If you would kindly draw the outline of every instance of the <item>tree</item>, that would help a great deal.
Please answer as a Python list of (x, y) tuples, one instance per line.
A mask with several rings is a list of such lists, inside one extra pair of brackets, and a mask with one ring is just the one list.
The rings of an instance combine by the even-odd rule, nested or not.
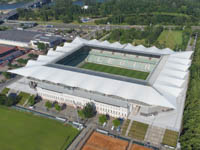
[(107, 118), (106, 115), (101, 115), (99, 118), (99, 122), (101, 125), (105, 122), (107, 122)]
[(117, 127), (120, 125), (120, 120), (119, 119), (115, 119), (114, 121), (113, 119), (113, 124), (116, 128)]
[(47, 46), (48, 47), (46, 44), (38, 42), (37, 45), (38, 49), (43, 51), (47, 50)]
[(90, 118), (94, 116), (96, 114), (96, 110), (93, 104), (91, 103), (87, 103), (85, 107), (84, 107), (82, 111), (83, 111), (83, 113), (86, 118)]
[(78, 110), (78, 114), (81, 119), (85, 119), (85, 117), (83, 113), (83, 110)]
[(26, 64), (28, 60), (26, 59), (21, 59), (23, 58), (17, 60), (17, 62), (21, 64)]
[(6, 79), (10, 79), (12, 77), (10, 73), (6, 72), (3, 72), (2, 74)]
[(48, 109), (52, 108), (52, 103), (48, 101), (45, 103), (46, 108)]
[(57, 102), (54, 106), (57, 111), (61, 111), (61, 107)]
[(4, 94), (0, 94), (0, 105), (4, 105), (6, 100), (7, 100), (7, 96)]

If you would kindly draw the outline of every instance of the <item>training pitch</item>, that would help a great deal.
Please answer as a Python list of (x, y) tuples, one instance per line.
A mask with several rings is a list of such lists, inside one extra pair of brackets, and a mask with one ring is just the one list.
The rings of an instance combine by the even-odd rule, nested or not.
[(57, 121), (37, 116), (34, 115), (29, 113), (26, 113), (0, 106), (0, 149), (5, 150), (64, 150), (72, 141), (75, 138), (79, 131), (71, 126), (67, 125), (63, 125), (63, 124)]

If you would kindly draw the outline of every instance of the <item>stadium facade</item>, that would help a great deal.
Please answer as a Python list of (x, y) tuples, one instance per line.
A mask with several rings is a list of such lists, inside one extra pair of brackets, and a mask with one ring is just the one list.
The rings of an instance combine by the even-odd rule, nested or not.
[[(57, 47), (55, 51), (52, 49), (49, 50), (46, 56), (40, 55), (37, 60), (29, 60), (26, 66), (22, 68), (11, 70), (9, 72), (23, 76), (29, 80), (29, 85), (36, 90), (38, 94), (44, 99), (61, 103), (65, 103), (74, 107), (78, 107), (82, 108), (87, 103), (93, 103), (96, 107), (97, 112), (103, 114), (107, 114), (114, 117), (127, 118), (131, 115), (140, 114), (144, 116), (150, 116), (169, 111), (176, 110), (178, 102), (186, 95), (189, 72), (188, 70), (191, 64), (192, 51), (179, 52), (175, 52), (170, 49), (159, 49), (155, 47), (147, 48), (143, 46), (134, 46), (130, 44), (110, 43), (107, 41), (102, 42), (97, 40), (86, 40), (78, 37), (71, 43), (65, 43), (63, 47)], [(125, 74), (123, 76), (117, 72), (110, 75), (110, 70), (101, 70), (92, 65), (91, 69), (81, 67), (88, 63), (111, 67), (120, 68), (124, 71), (123, 69), (132, 70), (132, 74), (136, 71), (146, 73), (148, 74), (145, 79), (137, 78), (133, 78)]]

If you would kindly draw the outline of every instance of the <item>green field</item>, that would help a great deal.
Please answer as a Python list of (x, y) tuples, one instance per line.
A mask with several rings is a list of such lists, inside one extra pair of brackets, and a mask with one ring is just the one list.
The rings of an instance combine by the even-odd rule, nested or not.
[(126, 69), (117, 67), (108, 66), (99, 64), (89, 63), (86, 63), (80, 67), (82, 68), (95, 71), (108, 73), (118, 75), (134, 78), (145, 80), (148, 76), (149, 74), (148, 72), (144, 72), (133, 70)]
[(0, 149), (5, 150), (62, 150), (68, 146), (72, 141), (78, 133), (79, 131), (76, 129), (68, 125), (65, 125), (57, 121), (37, 116), (35, 116), (29, 113), (26, 113), (0, 106)]
[(181, 46), (183, 41), (182, 36), (183, 32), (182, 34), (182, 31), (166, 30), (164, 30), (160, 35), (158, 38), (157, 42), (158, 42), (163, 45), (165, 46), (163, 47), (170, 48), (173, 50), (177, 49), (176, 48)]
[(133, 122), (129, 131), (128, 136), (133, 138), (139, 140), (143, 141), (145, 138), (146, 133), (148, 128), (148, 124), (140, 123), (142, 122), (133, 121)]
[(166, 129), (163, 139), (162, 143), (166, 145), (167, 145), (171, 146), (176, 147), (179, 134), (178, 132)]

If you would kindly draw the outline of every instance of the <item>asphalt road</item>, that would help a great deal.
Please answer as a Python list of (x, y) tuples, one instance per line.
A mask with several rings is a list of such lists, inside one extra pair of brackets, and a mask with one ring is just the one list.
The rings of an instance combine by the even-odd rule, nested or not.
[(13, 78), (12, 78), (4, 83), (1, 83), (0, 86), (0, 91), (1, 91), (7, 86), (13, 83), (22, 78), (21, 76), (17, 76)]

